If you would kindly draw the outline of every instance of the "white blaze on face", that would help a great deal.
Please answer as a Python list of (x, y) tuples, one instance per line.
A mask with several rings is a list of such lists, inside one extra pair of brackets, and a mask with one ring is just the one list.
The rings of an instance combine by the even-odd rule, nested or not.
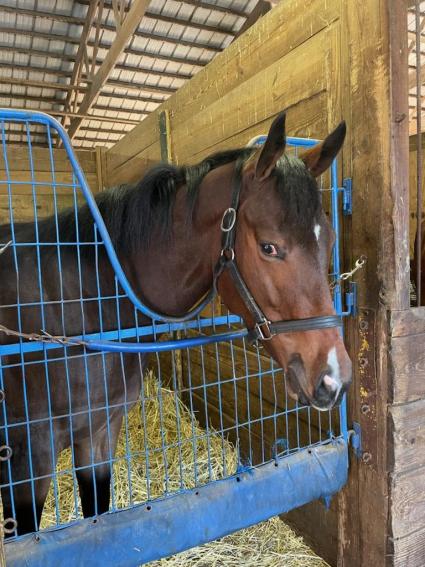
[(331, 371), (331, 375), (325, 375), (323, 379), (324, 383), (329, 390), (335, 391), (339, 390), (341, 386), (340, 373), (340, 368), (338, 360), (335, 346), (328, 352), (327, 362), (328, 366)]
[(314, 227), (314, 233), (316, 237), (316, 240), (319, 241), (320, 234), (321, 230), (321, 226), (318, 224), (317, 223)]

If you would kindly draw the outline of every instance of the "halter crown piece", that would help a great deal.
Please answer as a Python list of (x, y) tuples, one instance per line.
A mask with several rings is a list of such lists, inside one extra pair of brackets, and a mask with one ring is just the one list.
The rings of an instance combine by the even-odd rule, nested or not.
[(249, 342), (254, 343), (270, 340), (278, 334), (341, 327), (342, 323), (341, 317), (337, 315), (320, 316), (301, 319), (283, 320), (272, 322), (268, 320), (256, 302), (237, 267), (234, 247), (236, 236), (237, 218), (240, 196), (241, 184), (236, 182), (233, 191), (231, 206), (224, 211), (220, 227), (222, 235), (221, 244), (222, 248), (220, 256), (214, 270), (213, 290), (217, 290), (217, 284), (219, 276), (227, 269), (229, 271), (238, 293), (254, 320), (254, 327), (249, 330), (248, 337)]

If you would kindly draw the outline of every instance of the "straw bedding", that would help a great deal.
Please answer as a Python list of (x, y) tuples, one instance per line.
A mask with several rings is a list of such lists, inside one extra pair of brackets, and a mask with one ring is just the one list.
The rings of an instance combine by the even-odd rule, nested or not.
[[(126, 507), (129, 503), (129, 480), (131, 484), (133, 503), (141, 502), (161, 496), (166, 488), (170, 492), (183, 488), (194, 487), (195, 455), (198, 484), (220, 478), (223, 474), (223, 454), (227, 474), (235, 473), (237, 464), (236, 453), (230, 442), (222, 440), (221, 436), (210, 430), (208, 437), (190, 412), (172, 391), (159, 387), (155, 376), (151, 373), (146, 376), (144, 387), (144, 420), (141, 419), (141, 404), (137, 404), (128, 414), (127, 429), (123, 425), (116, 454), (114, 469), (113, 497), (116, 507)], [(218, 540), (165, 559), (152, 562), (152, 567), (270, 567), (326, 567), (327, 563), (315, 555), (295, 533), (277, 517), (268, 521)], [(75, 507), (78, 502), (76, 486), (70, 471), (72, 467), (71, 454), (69, 449), (61, 454), (57, 467), (58, 473), (56, 486), (59, 502), (60, 522), (75, 520)], [(55, 525), (56, 519), (53, 483), (43, 512), (42, 527)], [(168, 485), (165, 484), (165, 462), (168, 473)], [(148, 462), (146, 458), (145, 446), (150, 448)], [(146, 479), (146, 470), (149, 470), (149, 485)], [(131, 459), (125, 458), (126, 453), (134, 455)], [(165, 434), (165, 438), (161, 436), (161, 427)]]

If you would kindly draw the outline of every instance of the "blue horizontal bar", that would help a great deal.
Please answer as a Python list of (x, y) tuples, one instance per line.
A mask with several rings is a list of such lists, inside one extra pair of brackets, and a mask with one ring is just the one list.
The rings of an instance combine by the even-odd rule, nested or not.
[(96, 522), (90, 519), (81, 520), (67, 527), (39, 532), (37, 540), (30, 534), (5, 544), (7, 567), (56, 567), (60, 565), (90, 565), (94, 562), (103, 567), (137, 567), (150, 561), (171, 555), (242, 529), (320, 498), (330, 497), (342, 488), (347, 481), (348, 452), (345, 440), (337, 439), (325, 445), (301, 451), (256, 468), (249, 469), (237, 475), (156, 501), (98, 517)]
[[(145, 336), (158, 335), (165, 333), (182, 330), (196, 329), (210, 327), (216, 327), (233, 324), (239, 324), (242, 322), (239, 316), (233, 315), (227, 315), (214, 318), (203, 318), (196, 320), (183, 323), (169, 323), (130, 328), (121, 330), (107, 331), (100, 333), (95, 333), (70, 337), (68, 338), (78, 341), (93, 341), (93, 344), (98, 344), (98, 341), (111, 341)], [(29, 341), (21, 344), (19, 343), (0, 345), (0, 356), (24, 353), (63, 348), (63, 345), (56, 343), (50, 343), (38, 341)], [(184, 348), (183, 346), (175, 346), (172, 348), (158, 348), (157, 351)], [(145, 345), (154, 344), (160, 345), (167, 344), (166, 340), (161, 343), (144, 343)], [(138, 343), (129, 343), (135, 347)], [(149, 349), (145, 352), (156, 352)], [(171, 342), (175, 343), (178, 341), (168, 341), (169, 344)], [(190, 340), (199, 340), (199, 338), (194, 338)], [(144, 350), (139, 350), (136, 352), (144, 352)], [(91, 350), (99, 350), (97, 347)], [(116, 349), (108, 351), (111, 352)]]
[(4, 120), (45, 124), (57, 132), (62, 142), (73, 171), (93, 218), (116, 276), (123, 290), (136, 309), (154, 321), (169, 322), (179, 322), (188, 321), (199, 315), (204, 308), (210, 303), (211, 299), (208, 295), (204, 298), (183, 317), (174, 317), (155, 312), (143, 303), (134, 291), (125, 274), (112, 243), (106, 226), (93, 195), (90, 190), (81, 167), (75, 156), (69, 137), (61, 124), (54, 118), (47, 114), (40, 112), (9, 109), (0, 109), (0, 121), (4, 122)]
[(205, 336), (167, 341), (162, 341), (147, 343), (131, 343), (107, 341), (89, 341), (86, 345), (86, 349), (105, 352), (139, 353), (152, 352), (163, 352), (167, 351), (194, 347), (221, 342), (242, 339), (248, 335), (248, 329), (244, 328), (239, 330), (230, 332)]

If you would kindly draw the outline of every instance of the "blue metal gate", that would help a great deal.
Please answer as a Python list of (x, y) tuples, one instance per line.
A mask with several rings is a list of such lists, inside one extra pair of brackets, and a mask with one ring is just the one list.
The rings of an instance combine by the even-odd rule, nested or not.
[[(7, 464), (13, 456), (13, 430), (18, 427), (25, 428), (29, 478), (13, 479), (11, 466), (1, 480), (2, 490), (10, 493), (11, 506), (14, 511), (14, 491), (22, 482), (31, 483), (34, 501), (39, 479), (34, 468), (30, 442), (38, 423), (44, 424), (46, 453), (51, 465), (47, 477), (53, 488), (53, 518), (48, 526), (32, 534), (16, 536), (14, 517), (4, 519), (11, 536), (6, 543), (8, 565), (49, 566), (79, 564), (120, 565), (136, 566), (222, 536), (319, 498), (327, 499), (346, 483), (348, 463), (348, 437), (345, 399), (339, 408), (324, 413), (292, 402), (287, 395), (284, 376), (273, 360), (245, 342), (246, 333), (240, 319), (214, 304), (206, 317), (204, 303), (181, 322), (169, 322), (142, 304), (133, 291), (120, 264), (99, 211), (66, 134), (58, 122), (43, 113), (0, 110), (1, 162), (0, 195), (5, 201), (8, 217), (1, 220), (11, 224), (11, 240), (0, 244), (11, 255), (18, 282), (22, 250), (30, 248), (34, 253), (34, 281), (27, 284), (38, 288), (40, 300), (30, 302), (18, 297), (18, 304), (0, 306), (0, 325), (10, 307), (18, 310), (17, 331), (21, 334), (0, 345), (0, 427), (2, 443), (0, 458)], [(138, 400), (140, 427), (136, 446), (130, 439), (128, 419), (131, 404), (124, 395), (124, 449), (120, 455), (110, 448), (108, 461), (114, 478), (115, 466), (121, 461), (127, 470), (124, 499), (117, 500), (113, 477), (110, 513), (84, 520), (79, 506), (76, 474), (79, 469), (72, 449), (70, 468), (59, 470), (56, 425), (67, 421), (72, 442), (73, 423), (80, 413), (69, 408), (60, 414), (50, 406), (50, 394), (55, 364), (60, 364), (63, 388), (70, 388), (75, 360), (84, 376), (87, 406), (83, 412), (89, 423), (90, 443), (95, 433), (93, 424), (99, 407), (90, 407), (90, 365), (100, 364), (106, 390), (109, 384), (108, 357), (116, 356), (121, 363), (121, 378), (125, 383), (126, 357), (140, 357), (150, 352), (156, 387), (152, 393), (142, 386), (142, 397)], [(74, 242), (61, 241), (59, 231), (54, 241), (42, 242), (37, 231), (40, 193), (49, 197), (53, 215), (57, 218), (61, 198), (65, 193), (77, 216), (79, 205), (86, 201), (93, 219), (93, 239), (89, 244), (96, 248), (95, 262), (103, 249), (107, 253), (115, 282), (113, 294), (104, 295), (98, 284), (97, 297), (84, 297), (84, 276), (80, 259), (88, 242), (79, 241), (78, 230)], [(337, 237), (333, 253), (332, 272), (336, 313), (349, 316), (351, 309), (343, 310), (339, 258), (341, 195), (347, 193), (338, 185), (337, 162), (332, 163), (329, 187), (322, 186)], [(49, 275), (40, 273), (40, 258), (46, 246), (54, 250), (55, 259), (51, 277), (59, 277), (62, 296), (57, 299), (63, 332), (61, 337), (50, 336), (42, 321), (50, 303), (44, 299), (43, 286)], [(13, 172), (13, 147), (6, 142), (9, 124), (21, 127), (26, 139), (31, 178), (23, 180)], [(15, 195), (26, 191), (32, 207), (33, 238), (23, 241), (16, 238), (13, 230), (16, 211)], [(47, 413), (34, 417), (25, 392), (34, 367), (43, 368)], [(11, 421), (3, 384), (9, 374), (18, 377), (23, 393), (22, 419)], [(61, 270), (61, 256), (68, 245), (77, 250), (75, 269), (80, 283), (77, 295), (65, 299), (66, 273)], [(146, 434), (146, 408), (153, 397), (158, 405), (160, 441), (154, 446)], [(83, 323), (80, 334), (69, 337), (66, 331), (66, 303), (81, 305)], [(49, 158), (48, 173), (38, 180), (34, 153), (35, 141), (40, 135), (47, 143)], [(165, 395), (175, 404), (176, 438), (169, 440), (162, 414)], [(57, 175), (54, 145), (60, 140), (71, 166), (68, 181)], [(98, 309), (100, 326), (96, 332), (85, 332), (83, 311), (89, 302)], [(102, 301), (117, 304), (117, 324), (114, 330), (103, 328)], [(40, 327), (27, 337), (20, 316), (29, 308), (40, 314)], [(121, 328), (118, 305), (124, 299), (133, 303), (134, 326)], [(71, 484), (72, 513), (65, 517), (61, 499), (61, 481), (66, 476)], [(191, 413), (190, 432), (180, 431), (181, 397)], [(286, 142), (295, 152), (301, 147), (314, 145), (317, 141), (289, 137)], [(161, 478), (153, 479), (150, 462), (157, 457), (162, 461)], [(105, 392), (104, 423), (109, 428), (109, 414), (114, 411)], [(212, 441), (221, 448), (213, 468), (210, 450)], [(95, 475), (97, 463), (92, 449), (89, 464), (83, 465)], [(206, 447), (206, 462), (198, 460), (200, 442)], [(190, 463), (183, 462), (182, 447), (190, 447)], [(146, 489), (142, 499), (136, 495), (140, 481)], [(152, 321), (147, 325), (138, 324), (140, 313)], [(144, 364), (139, 363), (139, 380), (144, 384)], [(176, 466), (171, 474), (171, 458)], [(160, 387), (170, 385), (169, 391)]]

